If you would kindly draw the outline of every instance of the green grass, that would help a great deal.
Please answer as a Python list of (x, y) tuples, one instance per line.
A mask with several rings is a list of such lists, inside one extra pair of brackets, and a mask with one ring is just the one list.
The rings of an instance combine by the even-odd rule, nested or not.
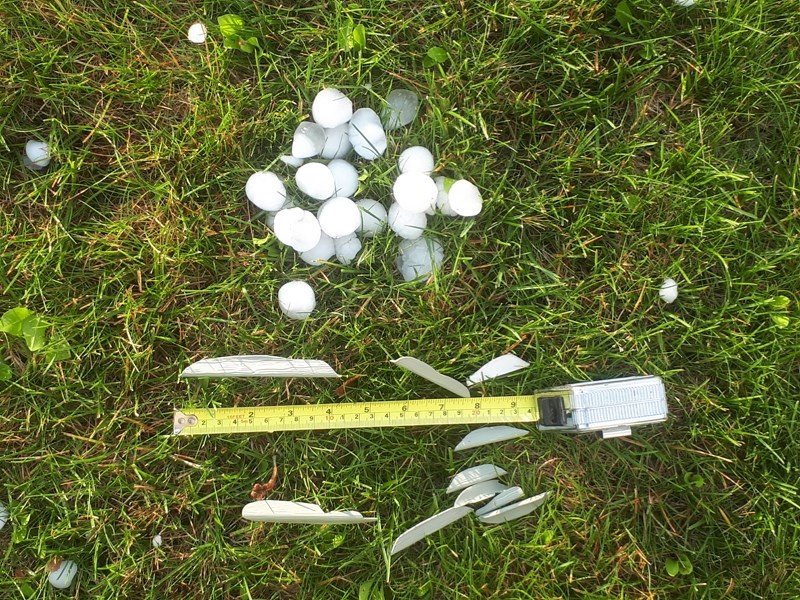
[[(16, 375), (0, 388), (0, 497), (13, 519), (0, 533), (0, 598), (52, 598), (43, 566), (56, 555), (79, 563), (78, 586), (60, 598), (356, 598), (371, 581), (389, 598), (794, 598), (800, 596), (797, 516), (800, 449), (800, 297), (800, 52), (796, 1), (701, 1), (689, 11), (665, 2), (629, 1), (636, 19), (626, 29), (615, 18), (616, 2), (483, 0), (475, 2), (249, 3), (251, 2), (4, 2), (0, 41), (0, 310), (24, 305), (44, 316), (73, 347), (74, 359), (50, 365), (3, 339), (0, 348)], [(347, 395), (352, 401), (436, 396), (437, 389), (387, 364), (393, 357), (411, 353), (461, 380), (488, 359), (510, 349), (533, 364), (522, 374), (486, 385), (487, 394), (516, 393), (573, 381), (649, 373), (665, 378), (672, 418), (622, 441), (538, 435), (460, 456), (451, 451), (468, 427), (340, 431), (197, 439), (168, 437), (173, 406), (333, 401), (335, 384), (319, 380), (214, 381), (206, 389), (177, 381), (177, 372), (197, 358), (251, 352), (326, 359), (345, 376), (367, 374)], [(472, 180), (484, 191), (485, 210), (476, 220), (431, 219), (447, 250), (446, 266), (428, 286), (402, 283), (391, 262), (396, 239), (375, 238), (352, 267), (307, 268), (277, 242), (243, 197), (248, 174), (269, 166), (289, 176), (276, 157), (288, 151), (294, 126), (307, 115), (317, 90), (336, 85), (362, 106), (376, 106), (392, 87), (410, 87), (424, 98), (416, 124), (391, 136), (387, 158), (363, 165), (364, 194), (386, 200), (397, 152), (412, 143), (431, 146), (443, 173)], [(526, 520), (489, 528), (464, 519), (388, 561), (390, 542), (411, 524), (447, 506), (446, 483), (460, 468), (486, 460), (502, 466), (527, 492), (555, 491), (546, 505)], [(330, 527), (253, 525), (239, 518), (253, 483), (268, 479), (275, 453), (282, 472), (273, 498), (319, 502), (325, 509), (356, 509), (379, 517), (379, 525)], [(257, 24), (266, 53), (257, 58), (222, 49), (215, 17), (234, 10)], [(288, 322), (277, 310), (276, 289), (289, 278), (305, 278), (317, 289), (318, 309), (306, 323)], [(40, 174), (22, 168), (22, 147), (32, 137), (49, 140), (55, 158)], [(361, 54), (340, 50), (337, 35), (351, 21), (365, 25), (368, 48)], [(210, 24), (209, 44), (196, 47), (185, 40), (186, 28), (198, 18)], [(659, 302), (657, 288), (667, 275), (679, 281), (680, 297), (671, 307)], [(450, 61), (427, 69), (421, 60), (432, 45), (447, 49)], [(694, 572), (670, 578), (665, 563), (685, 554)], [(149, 541), (160, 531), (165, 544), (155, 551)]]

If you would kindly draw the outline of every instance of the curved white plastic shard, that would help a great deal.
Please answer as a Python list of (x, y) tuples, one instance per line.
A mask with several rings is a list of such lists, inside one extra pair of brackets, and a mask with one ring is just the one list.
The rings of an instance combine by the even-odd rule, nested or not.
[(503, 523), (520, 518), (529, 514), (542, 505), (551, 492), (546, 492), (514, 504), (508, 505), (484, 514), (478, 518), (483, 523), (495, 524)]
[(499, 493), (486, 504), (475, 512), (476, 516), (482, 516), (504, 506), (524, 497), (524, 492), (521, 487), (515, 486), (507, 489)]
[(493, 359), (481, 367), (466, 380), (467, 386), (471, 386), (481, 382), (518, 371), (531, 365), (522, 359), (512, 354), (506, 354)]
[(482, 464), (462, 471), (454, 476), (446, 491), (448, 493), (459, 491), (479, 483), (504, 476), (507, 472), (503, 469), (492, 464)]
[(365, 517), (357, 511), (337, 511), (325, 512), (317, 505), (311, 503), (273, 500), (263, 500), (246, 504), (242, 510), (242, 518), (258, 522), (308, 524), (347, 523), (373, 522), (377, 518)]
[(456, 499), (454, 503), (455, 507), (479, 503), (487, 500), (508, 489), (508, 487), (496, 480), (489, 480), (469, 487), (463, 490)]
[(494, 426), (480, 428), (470, 432), (456, 445), (455, 451), (459, 451), (473, 448), (488, 444), (500, 442), (524, 436), (530, 433), (528, 430), (507, 426)]
[(396, 554), (444, 527), (473, 512), (473, 508), (466, 506), (449, 508), (415, 525), (407, 530), (396, 539), (391, 549), (391, 555)]
[(467, 398), (471, 396), (469, 389), (458, 381), (439, 372), (426, 363), (418, 359), (406, 356), (390, 361), (393, 363), (422, 377), (459, 396)]
[(203, 359), (190, 365), (180, 375), (180, 377), (287, 377), (329, 378), (340, 377), (325, 361), (318, 360), (292, 359), (266, 355), (240, 355), (215, 358)]

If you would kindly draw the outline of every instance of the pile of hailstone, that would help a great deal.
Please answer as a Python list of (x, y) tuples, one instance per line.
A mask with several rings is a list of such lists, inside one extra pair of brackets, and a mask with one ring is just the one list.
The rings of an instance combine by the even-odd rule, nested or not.
[(302, 121), (295, 130), (290, 155), (280, 157), (285, 164), (296, 169), (294, 179), (298, 195), (289, 195), (284, 179), (269, 171), (259, 171), (250, 176), (246, 185), (246, 196), (256, 207), (268, 213), (267, 221), (279, 241), (295, 250), (308, 265), (320, 265), (334, 257), (342, 264), (350, 264), (362, 249), (362, 239), (374, 237), (388, 227), (402, 239), (396, 264), (405, 281), (424, 279), (444, 261), (444, 248), (438, 240), (425, 234), (429, 216), (439, 213), (447, 216), (474, 217), (482, 210), (482, 199), (478, 187), (466, 180), (454, 180), (441, 176), (433, 177), (435, 159), (430, 150), (420, 146), (406, 148), (398, 157), (398, 174), (391, 191), (392, 203), (387, 207), (382, 201), (370, 198), (357, 198), (359, 187), (359, 173), (357, 160), (372, 161), (384, 155), (387, 149), (387, 132), (409, 125), (416, 118), (420, 99), (410, 90), (394, 90), (387, 96), (382, 117), (370, 108), (353, 109), (353, 102), (337, 89), (327, 87), (317, 94), (312, 105), (312, 120)]

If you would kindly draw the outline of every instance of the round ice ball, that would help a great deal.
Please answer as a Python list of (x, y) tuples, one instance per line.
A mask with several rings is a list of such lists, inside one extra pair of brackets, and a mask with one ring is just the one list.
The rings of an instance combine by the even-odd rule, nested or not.
[(423, 213), (435, 204), (438, 193), (437, 187), (433, 179), (428, 175), (422, 173), (413, 172), (400, 174), (393, 185), (393, 195), (395, 200), (401, 207), (407, 211), (417, 213)]
[(405, 239), (415, 239), (421, 236), (427, 224), (427, 217), (425, 213), (414, 212), (410, 212), (404, 209), (398, 203), (393, 203), (390, 207), (388, 213), (388, 223), (390, 228), (399, 236)]
[(294, 168), (298, 168), (304, 164), (305, 159), (295, 157), (291, 155), (282, 155), (278, 158), (286, 165)]
[(359, 174), (355, 167), (347, 161), (340, 159), (334, 159), (327, 164), (334, 176), (336, 191), (337, 196), (349, 197), (354, 195), (358, 189), (359, 181)]
[[(268, 227), (274, 230), (275, 217), (279, 211), (269, 211), (265, 213), (265, 220)], [(295, 208), (296, 206), (291, 200), (287, 198), (286, 202), (280, 210)]]
[(295, 172), (295, 180), (299, 190), (311, 198), (318, 200), (325, 200), (335, 195), (336, 189), (336, 184), (333, 172), (324, 164), (312, 162), (303, 165)]
[(54, 588), (61, 589), (66, 589), (72, 584), (77, 574), (78, 568), (76, 563), (71, 560), (65, 560), (60, 562), (57, 567), (48, 574), (48, 581)]
[(335, 197), (322, 204), (318, 210), (317, 216), (322, 231), (334, 239), (354, 233), (361, 224), (361, 214), (359, 209), (351, 199), (346, 197)]
[(313, 248), (307, 251), (300, 253), (300, 259), (312, 266), (319, 266), (333, 257), (336, 252), (333, 239), (323, 232), (317, 245)]
[(157, 548), (161, 547), (163, 543), (163, 539), (161, 535), (157, 534), (153, 536), (151, 540), (151, 544), (153, 548)]
[(413, 172), (422, 173), (430, 176), (434, 168), (434, 158), (431, 152), (427, 149), (421, 146), (413, 146), (403, 151), (398, 159), (398, 165), (401, 173), (409, 173)]
[(291, 247), (298, 252), (304, 252), (316, 246), (321, 236), (321, 229), (316, 217), (311, 213), (300, 208), (289, 208), (279, 211), (275, 216), (273, 230), (279, 241)]
[(348, 135), (349, 124), (345, 123), (333, 128), (325, 129), (325, 144), (321, 152), (321, 158), (328, 159), (344, 158), (351, 152), (353, 148)]
[(666, 278), (663, 282), (660, 288), (659, 293), (661, 300), (668, 304), (674, 303), (678, 296), (678, 287), (676, 281), (671, 278)]
[(280, 177), (272, 172), (264, 171), (259, 171), (251, 175), (246, 184), (246, 196), (254, 205), (262, 210), (269, 211), (276, 211), (281, 209), (286, 203), (286, 189)]
[(416, 117), (419, 106), (419, 98), (416, 93), (409, 90), (399, 89), (390, 91), (386, 99), (386, 106), (384, 112), (384, 123), (387, 130), (393, 130), (411, 123)]
[(350, 99), (337, 89), (333, 88), (325, 88), (317, 94), (312, 104), (312, 116), (315, 122), (324, 128), (333, 128), (348, 122), (353, 115), (353, 105)]
[(26, 143), (25, 150), (25, 154), (32, 168), (39, 169), (43, 168), (49, 165), (50, 161), (50, 151), (47, 143), (37, 140), (30, 140)]
[(196, 44), (202, 44), (206, 41), (208, 32), (206, 27), (203, 23), (197, 22), (189, 27), (187, 36), (189, 41)]
[(476, 186), (467, 180), (458, 180), (452, 184), (448, 193), (448, 201), (451, 208), (458, 216), (469, 217), (475, 216), (481, 212), (482, 206), (482, 198), (480, 192)]
[(334, 239), (335, 252), (337, 259), (342, 265), (349, 265), (355, 258), (362, 248), (362, 243), (354, 233), (349, 235)]
[(414, 240), (404, 240), (400, 243), (398, 257), (396, 263), (405, 281), (411, 281), (424, 278), (442, 265), (444, 257), (443, 247), (438, 240), (426, 237), (421, 237)]
[(371, 238), (382, 231), (385, 228), (387, 219), (387, 210), (381, 203), (373, 199), (363, 199), (356, 202), (361, 212), (361, 224), (357, 231), (365, 237)]
[(279, 307), (284, 314), (291, 319), (302, 320), (308, 318), (315, 307), (316, 303), (314, 292), (310, 285), (303, 281), (290, 281), (285, 284), (279, 289), (278, 296)]
[(358, 155), (368, 160), (373, 160), (386, 152), (387, 144), (385, 132), (378, 116), (371, 108), (361, 108), (354, 113), (348, 127), (348, 136), (353, 148)]
[(292, 148), (292, 155), (297, 158), (309, 158), (319, 155), (324, 147), (325, 143), (325, 134), (324, 130), (319, 124), (308, 121), (303, 121), (297, 127), (294, 133)]

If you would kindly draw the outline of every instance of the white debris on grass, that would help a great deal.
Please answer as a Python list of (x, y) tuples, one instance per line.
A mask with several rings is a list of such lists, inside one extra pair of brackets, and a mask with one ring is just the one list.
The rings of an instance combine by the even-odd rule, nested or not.
[(526, 430), (509, 426), (493, 426), (491, 427), (485, 427), (474, 430), (467, 434), (456, 446), (454, 451), (460, 451), (494, 443), (506, 441), (527, 435), (531, 432)]
[(524, 497), (524, 492), (520, 486), (513, 486), (499, 493), (486, 504), (475, 511), (476, 516), (481, 516), (513, 502)]
[(156, 534), (151, 540), (152, 547), (154, 548), (158, 548), (163, 544), (163, 540), (161, 535), (160, 534)]
[(471, 386), (484, 381), (512, 373), (530, 366), (530, 364), (522, 359), (513, 354), (509, 353), (494, 358), (482, 366), (469, 377), (466, 382), (466, 386)]
[(305, 252), (315, 247), (318, 243), (321, 236), (321, 229), (317, 218), (311, 213), (300, 208), (281, 209), (275, 216), (273, 230), (276, 236), (282, 243), (291, 247), (298, 252)]
[(407, 548), (435, 532), (473, 512), (472, 508), (468, 506), (462, 506), (449, 508), (415, 525), (407, 530), (396, 539), (391, 549), (391, 554), (393, 555)]
[(247, 198), (258, 208), (265, 211), (277, 211), (285, 206), (287, 198), (286, 189), (280, 177), (274, 173), (266, 171), (259, 171), (251, 175), (247, 181), (245, 190)]
[(478, 517), (479, 521), (490, 524), (495, 524), (508, 522), (520, 518), (529, 514), (542, 505), (550, 494), (550, 492), (546, 492), (535, 496), (485, 513)]
[(195, 44), (202, 44), (206, 41), (208, 33), (207, 27), (203, 23), (197, 22), (191, 25), (188, 30), (187, 37), (189, 41)]
[(391, 90), (386, 99), (386, 106), (384, 112), (384, 122), (386, 130), (393, 130), (410, 124), (416, 117), (419, 107), (419, 98), (416, 93), (409, 90), (401, 89)]
[(678, 296), (678, 287), (676, 281), (670, 278), (666, 278), (662, 284), (659, 291), (659, 295), (662, 301), (668, 304), (674, 303)]
[(55, 589), (66, 589), (72, 584), (77, 574), (78, 568), (76, 563), (71, 560), (64, 560), (52, 571), (48, 575), (48, 581)]
[(310, 285), (302, 281), (290, 281), (285, 284), (279, 289), (278, 296), (278, 300), (281, 311), (288, 317), (295, 320), (303, 320), (309, 317), (316, 305), (316, 301), (314, 292)]
[(404, 356), (390, 361), (396, 365), (418, 375), (458, 396), (469, 399), (470, 395), (468, 388), (455, 379), (444, 374), (438, 371), (428, 364), (416, 358), (408, 356)]
[(492, 479), (471, 486), (461, 491), (454, 503), (455, 507), (463, 506), (473, 504), (478, 504), (492, 498), (498, 494), (505, 491), (509, 488), (497, 480)]
[(262, 500), (246, 504), (242, 510), (242, 517), (247, 520), (258, 522), (304, 524), (335, 524), (364, 523), (377, 521), (375, 517), (365, 517), (359, 512), (354, 510), (325, 512), (320, 506), (312, 503), (275, 500)]
[(319, 124), (308, 121), (303, 121), (297, 127), (294, 133), (291, 153), (294, 157), (303, 159), (318, 156), (322, 151), (325, 144), (325, 131)]
[(51, 159), (49, 145), (45, 142), (37, 140), (30, 140), (26, 142), (24, 160), (27, 167), (33, 170), (40, 170), (48, 166)]
[(357, 231), (366, 238), (371, 238), (385, 229), (388, 215), (385, 207), (379, 202), (373, 199), (363, 199), (356, 202), (356, 205), (360, 208), (362, 222)]
[(482, 482), (501, 477), (507, 474), (505, 470), (492, 464), (484, 464), (466, 469), (460, 472), (454, 476), (446, 491), (448, 493), (452, 493)]

